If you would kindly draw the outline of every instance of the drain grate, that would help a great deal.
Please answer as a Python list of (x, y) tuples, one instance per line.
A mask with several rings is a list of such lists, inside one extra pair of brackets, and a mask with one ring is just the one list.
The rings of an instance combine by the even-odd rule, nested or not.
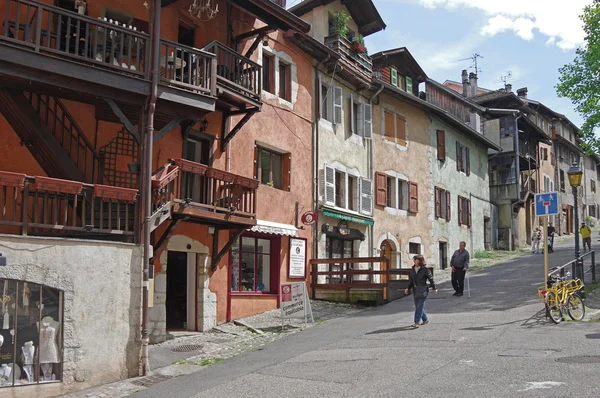
[(145, 387), (149, 387), (155, 384), (171, 379), (171, 377), (169, 376), (162, 375), (158, 374), (158, 375), (149, 376), (138, 379), (132, 381), (132, 385), (133, 384)]
[(198, 344), (183, 344), (185, 345), (180, 345), (176, 346), (171, 349), (174, 352), (189, 352), (196, 351), (202, 349), (202, 345)]
[(581, 356), (578, 356), (564, 357), (556, 359), (556, 361), (560, 363), (581, 364), (591, 364), (600, 363), (600, 355), (585, 355)]

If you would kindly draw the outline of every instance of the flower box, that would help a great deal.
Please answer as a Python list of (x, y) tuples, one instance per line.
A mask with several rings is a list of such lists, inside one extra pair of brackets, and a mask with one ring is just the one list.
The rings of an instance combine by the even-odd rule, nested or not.
[(94, 196), (104, 199), (121, 201), (134, 202), (137, 200), (138, 190), (134, 189), (125, 188), (95, 184), (94, 187)]
[(187, 172), (199, 175), (204, 175), (209, 167), (203, 164), (183, 159), (177, 159), (173, 162), (184, 172)]
[(206, 170), (206, 175), (210, 178), (211, 178), (223, 181), (227, 183), (234, 183), (235, 179), (235, 175), (224, 171), (212, 168), (208, 168), (207, 172)]
[(10, 172), (0, 171), (0, 186), (11, 187), (23, 188), (25, 180), (26, 174), (16, 173)]
[(359, 54), (362, 54), (366, 52), (366, 47), (363, 45), (357, 42), (353, 42), (352, 45), (352, 47), (353, 51)]
[(248, 178), (240, 176), (235, 176), (234, 181), (234, 183), (245, 188), (255, 190), (259, 187), (260, 183), (258, 180)]
[(152, 177), (152, 187), (156, 189), (162, 188), (166, 186), (171, 182), (176, 179), (179, 174), (180, 168), (174, 165), (169, 165), (159, 172)]
[(37, 190), (43, 190), (41, 191), (60, 193), (77, 195), (81, 193), (83, 189), (83, 183), (78, 181), (74, 181), (58, 179), (53, 178), (36, 176), (35, 179), (35, 186)]

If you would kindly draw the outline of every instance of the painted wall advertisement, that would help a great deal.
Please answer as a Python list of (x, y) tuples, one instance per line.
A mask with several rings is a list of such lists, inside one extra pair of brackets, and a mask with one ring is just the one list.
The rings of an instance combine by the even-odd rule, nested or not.
[(306, 279), (306, 267), (307, 247), (307, 243), (306, 239), (296, 238), (290, 238), (289, 265), (288, 273), (289, 278), (299, 278)]

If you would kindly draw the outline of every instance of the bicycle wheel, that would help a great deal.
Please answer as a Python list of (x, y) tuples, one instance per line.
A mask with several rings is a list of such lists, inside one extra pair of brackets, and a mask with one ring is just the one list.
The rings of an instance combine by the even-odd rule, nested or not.
[(579, 295), (573, 292), (568, 298), (566, 303), (568, 315), (575, 321), (580, 321), (584, 319), (585, 313), (585, 305), (583, 301)]
[(557, 324), (561, 322), (563, 319), (562, 313), (559, 301), (555, 292), (548, 292), (546, 295), (545, 305), (547, 314), (553, 322)]

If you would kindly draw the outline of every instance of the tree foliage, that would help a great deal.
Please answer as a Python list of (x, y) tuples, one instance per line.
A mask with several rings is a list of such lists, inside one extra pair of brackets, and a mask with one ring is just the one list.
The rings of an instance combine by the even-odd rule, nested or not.
[(600, 139), (595, 136), (594, 132), (596, 128), (600, 127), (600, 0), (594, 0), (591, 5), (585, 7), (581, 18), (584, 24), (585, 44), (576, 50), (576, 56), (573, 62), (560, 68), (559, 82), (556, 87), (557, 93), (560, 97), (565, 97), (571, 100), (575, 106), (575, 110), (580, 113), (584, 120), (580, 133), (584, 142), (582, 146), (586, 154), (600, 153)]

